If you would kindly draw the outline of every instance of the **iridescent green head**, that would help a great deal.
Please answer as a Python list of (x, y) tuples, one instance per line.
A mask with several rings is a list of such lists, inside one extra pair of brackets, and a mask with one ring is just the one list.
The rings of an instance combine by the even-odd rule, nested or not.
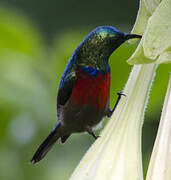
[(139, 35), (132, 34), (128, 34), (121, 32), (114, 27), (110, 26), (100, 26), (93, 30), (82, 42), (77, 49), (76, 52), (79, 63), (87, 66), (91, 66), (100, 69), (105, 69), (106, 65), (108, 64), (108, 60), (113, 51), (117, 48), (124, 42), (129, 39), (134, 38), (141, 38), (141, 36)]

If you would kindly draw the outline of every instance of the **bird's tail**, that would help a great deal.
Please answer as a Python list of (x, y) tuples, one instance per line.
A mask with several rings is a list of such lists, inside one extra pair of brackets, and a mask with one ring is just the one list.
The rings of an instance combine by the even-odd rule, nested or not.
[(39, 162), (40, 160), (44, 158), (44, 157), (49, 151), (55, 143), (60, 137), (60, 131), (59, 129), (61, 124), (59, 121), (56, 126), (48, 136), (39, 147), (35, 153), (30, 161), (30, 162), (34, 164), (35, 163)]

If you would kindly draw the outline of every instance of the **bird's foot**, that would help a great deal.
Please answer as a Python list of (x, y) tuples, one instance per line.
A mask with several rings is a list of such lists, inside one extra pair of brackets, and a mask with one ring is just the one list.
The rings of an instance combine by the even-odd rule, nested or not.
[(101, 136), (98, 135), (97, 137), (94, 132), (92, 133), (91, 134), (95, 140), (99, 138)]
[(95, 140), (99, 138), (101, 136), (96, 136), (94, 132), (91, 128), (88, 128), (87, 132), (91, 135), (92, 135)]
[(118, 98), (122, 96), (126, 96), (124, 93), (123, 94), (121, 90), (120, 92), (117, 92), (117, 94), (119, 97)]
[(112, 110), (109, 109), (107, 116), (110, 117), (111, 117), (111, 116), (115, 110), (121, 98), (121, 96), (126, 96), (123, 92), (122, 94), (122, 90), (121, 92), (117, 92), (118, 97), (116, 102)]

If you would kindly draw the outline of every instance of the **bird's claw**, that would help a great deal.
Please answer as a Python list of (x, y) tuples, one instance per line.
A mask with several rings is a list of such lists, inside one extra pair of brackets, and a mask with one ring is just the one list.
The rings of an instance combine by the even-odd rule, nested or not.
[(122, 90), (121, 92), (117, 92), (117, 95), (120, 96), (126, 96), (123, 92), (122, 94)]
[(97, 138), (94, 138), (97, 140), (100, 136), (99, 135), (95, 137)]

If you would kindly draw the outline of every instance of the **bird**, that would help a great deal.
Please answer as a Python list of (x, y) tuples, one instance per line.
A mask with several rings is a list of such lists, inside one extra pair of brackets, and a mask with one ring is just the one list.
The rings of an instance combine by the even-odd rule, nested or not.
[(116, 107), (123, 93), (118, 93), (118, 98), (112, 110), (109, 105), (110, 93), (110, 74), (109, 57), (121, 44), (130, 39), (137, 38), (141, 38), (141, 35), (133, 34), (128, 34), (120, 31), (116, 28), (112, 26), (99, 26), (92, 31), (88, 35), (80, 44), (74, 51), (67, 64), (60, 81), (59, 88), (57, 96), (57, 114), (58, 122), (54, 128), (47, 137), (38, 148), (30, 161), (33, 165), (43, 159), (58, 139), (60, 138), (62, 143), (63, 143), (69, 138), (72, 133), (88, 132), (88, 134), (92, 135), (95, 140), (99, 137), (94, 134), (93, 128), (101, 122), (104, 117), (108, 117), (110, 118)]

